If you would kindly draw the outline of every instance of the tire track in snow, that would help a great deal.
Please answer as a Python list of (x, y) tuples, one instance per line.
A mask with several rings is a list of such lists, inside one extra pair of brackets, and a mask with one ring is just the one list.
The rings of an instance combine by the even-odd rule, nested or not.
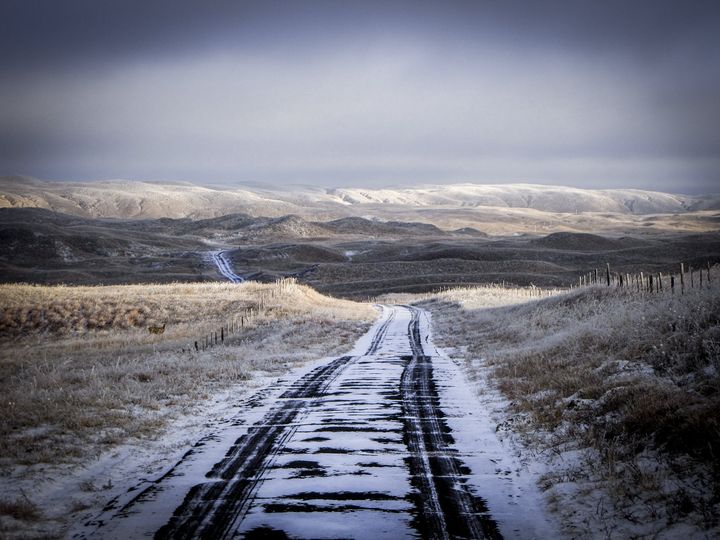
[[(344, 356), (318, 368), (303, 377), (279, 398), (280, 404), (268, 413), (264, 419), (249, 430), (247, 434), (239, 439), (222, 461), (215, 465), (207, 475), (211, 482), (194, 486), (168, 523), (155, 533), (155, 539), (225, 538), (231, 536), (247, 511), (252, 500), (253, 493), (273, 461), (273, 457), (295, 432), (297, 418), (310, 408), (311, 402), (324, 394), (327, 388), (344, 368), (357, 357)], [(380, 346), (396, 314), (392, 311), (378, 328), (365, 355), (374, 353)]]
[(75, 537), (123, 538), (154, 535), (155, 539), (224, 538), (236, 537), (401, 539), (501, 538), (483, 500), (473, 495), (465, 482), (469, 472), (460, 459), (441, 410), (431, 359), (424, 354), (418, 309), (383, 306), (383, 320), (377, 325), (364, 355), (339, 357), (315, 368), (293, 382), (283, 382), (267, 407), (221, 449), (212, 462), (202, 458), (202, 442), (187, 453), (205, 467), (190, 469), (181, 462), (127, 504), (117, 504), (94, 522), (96, 530)]
[(354, 357), (344, 356), (316, 369), (296, 382), (293, 387), (280, 396), (280, 404), (270, 411), (264, 419), (250, 429), (246, 435), (240, 438), (223, 459), (207, 475), (210, 481), (193, 487), (182, 504), (175, 512), (170, 521), (155, 534), (156, 539), (226, 538), (232, 532), (234, 525), (242, 519), (253, 491), (262, 477), (273, 455), (294, 432), (293, 422), (300, 413), (308, 407), (308, 402), (320, 396), (334, 378)]
[(240, 283), (245, 281), (245, 278), (236, 274), (233, 270), (226, 256), (227, 251), (223, 251), (211, 252), (212, 259), (218, 269), (219, 273), (234, 283)]
[[(382, 343), (384, 339), (389, 327), (395, 318), (396, 312), (395, 310), (391, 310), (389, 315), (387, 319), (381, 325), (373, 338), (371, 343), (364, 356), (375, 354)], [(384, 309), (389, 309), (387, 308), (381, 308)]]
[(407, 329), (412, 354), (402, 375), (401, 386), (405, 424), (405, 436), (411, 455), (409, 463), (415, 484), (422, 496), (419, 502), (421, 519), (424, 537), (438, 539), (461, 538), (477, 538), (498, 539), (502, 537), (495, 522), (490, 515), (485, 501), (473, 495), (466, 486), (463, 463), (454, 455), (453, 440), (440, 408), (438, 393), (433, 378), (431, 358), (424, 354), (419, 324), (420, 310), (408, 306), (413, 316)]

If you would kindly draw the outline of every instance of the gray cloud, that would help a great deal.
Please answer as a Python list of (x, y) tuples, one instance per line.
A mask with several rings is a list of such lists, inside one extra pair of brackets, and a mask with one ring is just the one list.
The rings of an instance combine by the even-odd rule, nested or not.
[(340, 7), (338, 2), (135, 2), (56, 2), (4, 2), (0, 14), (0, 58), (7, 70), (0, 83), (0, 173), (20, 173), (52, 178), (161, 178), (213, 182), (229, 181), (300, 182), (331, 185), (461, 181), (540, 181), (592, 186), (632, 186), (686, 192), (715, 191), (720, 171), (720, 70), (715, 60), (720, 39), (718, 8), (701, 2), (411, 2), (361, 3)]

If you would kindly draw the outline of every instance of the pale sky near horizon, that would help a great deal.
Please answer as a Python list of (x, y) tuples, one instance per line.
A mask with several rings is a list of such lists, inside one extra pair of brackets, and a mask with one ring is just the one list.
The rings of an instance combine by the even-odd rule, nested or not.
[(7, 0), (0, 5), (0, 175), (23, 174), (49, 179), (83, 180), (111, 178), (180, 180), (201, 183), (297, 183), (330, 186), (368, 187), (453, 182), (534, 182), (597, 188), (627, 187), (689, 193), (719, 192), (720, 177), (720, 4), (712, 1), (472, 1), (213, 1)]

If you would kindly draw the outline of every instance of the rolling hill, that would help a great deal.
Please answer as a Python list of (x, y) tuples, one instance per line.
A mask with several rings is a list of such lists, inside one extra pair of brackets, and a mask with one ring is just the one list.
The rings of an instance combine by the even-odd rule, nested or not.
[(238, 213), (246, 213), (252, 216), (280, 217), (291, 214), (320, 221), (367, 215), (391, 218), (392, 209), (400, 208), (421, 210), (434, 209), (524, 209), (548, 213), (578, 214), (583, 213), (608, 213), (630, 215), (668, 214), (720, 209), (720, 196), (701, 197), (628, 189), (592, 190), (555, 186), (524, 184), (490, 185), (461, 184), (390, 189), (381, 189), (293, 187), (275, 190), (252, 187), (228, 187), (216, 188), (185, 183), (116, 181), (79, 182), (50, 182), (15, 176), (0, 178), (0, 207), (38, 207), (81, 217), (135, 219), (168, 217), (175, 218), (209, 218)]

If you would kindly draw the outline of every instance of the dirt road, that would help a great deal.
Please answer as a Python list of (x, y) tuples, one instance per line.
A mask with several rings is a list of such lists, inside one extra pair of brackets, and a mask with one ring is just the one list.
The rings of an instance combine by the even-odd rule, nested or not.
[(220, 250), (222, 251), (211, 252), (211, 258), (221, 275), (234, 283), (240, 283), (246, 280), (245, 278), (236, 274), (232, 268), (227, 256), (225, 250)]
[(123, 538), (150, 536), (157, 538), (461, 538), (547, 538), (546, 522), (525, 514), (535, 503), (521, 482), (512, 483), (518, 471), (502, 470), (499, 447), (480, 448), (484, 427), (472, 428), (472, 394), (461, 387), (458, 367), (446, 357), (430, 356), (425, 350), (432, 347), (427, 316), (415, 307), (384, 307), (382, 318), (356, 354), (325, 361), (262, 391), (241, 404), (239, 415), (217, 434), (198, 442), (175, 467), (162, 476), (111, 502), (103, 514), (80, 529), (76, 537)]

